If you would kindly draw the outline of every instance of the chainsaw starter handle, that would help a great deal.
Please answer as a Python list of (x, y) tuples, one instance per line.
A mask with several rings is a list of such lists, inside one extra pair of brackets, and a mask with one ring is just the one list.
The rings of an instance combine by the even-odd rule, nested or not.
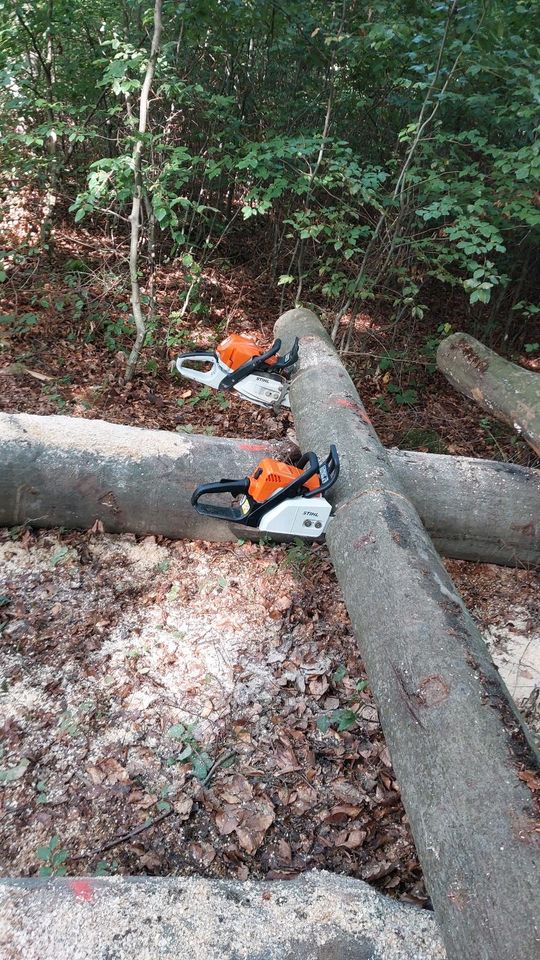
[(214, 518), (227, 520), (233, 522), (241, 521), (243, 517), (242, 511), (238, 508), (224, 506), (217, 504), (207, 504), (199, 502), (201, 498), (213, 494), (230, 493), (235, 497), (248, 492), (249, 486), (249, 477), (237, 480), (222, 479), (218, 482), (200, 484), (192, 494), (191, 503), (200, 514)]

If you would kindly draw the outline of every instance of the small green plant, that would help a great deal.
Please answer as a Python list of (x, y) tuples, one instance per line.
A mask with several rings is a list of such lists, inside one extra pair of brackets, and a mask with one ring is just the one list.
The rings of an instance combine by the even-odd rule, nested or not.
[(504, 429), (497, 423), (491, 420), (487, 417), (482, 417), (479, 421), (480, 426), (486, 435), (486, 439), (489, 444), (496, 447), (502, 460), (507, 461), (508, 458), (504, 450), (499, 443), (499, 439), (504, 437)]
[(26, 313), (19, 316), (12, 314), (6, 314), (0, 315), (0, 325), (9, 328), (9, 332), (14, 335), (23, 335), (29, 332), (30, 329), (38, 323), (38, 318), (36, 314), (32, 313)]
[(231, 402), (226, 396), (223, 392), (218, 391), (215, 395), (215, 400), (221, 410), (226, 410), (230, 408)]
[(40, 804), (47, 803), (48, 798), (47, 795), (47, 784), (45, 780), (41, 780), (36, 783), (36, 789), (37, 793), (36, 802)]
[(179, 754), (169, 760), (169, 765), (180, 763), (190, 763), (196, 778), (201, 782), (205, 779), (213, 765), (213, 759), (201, 746), (198, 742), (194, 733), (195, 725), (191, 724), (186, 725), (179, 723), (172, 726), (167, 732), (167, 736), (179, 742), (183, 748)]
[(345, 677), (346, 673), (346, 667), (341, 663), (337, 668), (332, 676), (332, 682), (336, 685), (341, 682), (341, 680)]
[(59, 847), (60, 840), (57, 835), (52, 837), (47, 845), (39, 846), (36, 851), (37, 858), (42, 862), (37, 875), (45, 877), (54, 876), (65, 876), (67, 872), (66, 867), (62, 865), (69, 857), (69, 852)]
[(116, 873), (118, 869), (118, 862), (114, 859), (110, 864), (104, 860), (99, 860), (94, 871), (94, 877), (99, 877), (110, 876)]
[(174, 601), (178, 596), (180, 591), (179, 582), (175, 581), (165, 596), (168, 601)]
[(51, 403), (55, 404), (58, 410), (63, 410), (66, 406), (66, 400), (58, 393), (54, 384), (45, 384), (42, 389), (45, 395)]
[(524, 346), (525, 352), (528, 354), (532, 354), (536, 352), (540, 349), (540, 343), (536, 342), (532, 343), (526, 343)]
[(393, 383), (389, 383), (386, 390), (392, 395), (395, 402), (400, 405), (414, 405), (418, 400), (418, 394), (417, 390), (410, 386), (403, 388), (398, 385)]
[(357, 722), (357, 717), (355, 712), (349, 708), (342, 708), (331, 711), (331, 714), (324, 714), (319, 717), (316, 722), (317, 727), (321, 732), (326, 733), (332, 726), (339, 732), (343, 732), (353, 727)]
[(314, 561), (315, 556), (310, 547), (306, 542), (299, 538), (295, 538), (292, 546), (288, 546), (284, 560), (285, 564), (291, 567), (297, 574), (304, 574), (309, 566)]
[(431, 374), (435, 372), (437, 368), (436, 361), (436, 356), (437, 350), (442, 340), (451, 334), (453, 328), (450, 323), (446, 322), (438, 326), (435, 334), (432, 334), (425, 339), (422, 351), (423, 355), (429, 359), (426, 367), (427, 372)]
[(169, 797), (170, 788), (167, 783), (160, 791), (160, 799), (156, 803), (156, 808), (162, 813), (168, 812), (172, 809), (172, 805), (167, 798)]
[(415, 450), (425, 450), (430, 453), (443, 454), (447, 452), (446, 446), (440, 436), (435, 430), (413, 427), (406, 431), (403, 435), (399, 444), (402, 449)]
[(395, 350), (389, 350), (381, 357), (378, 364), (380, 371), (384, 372), (394, 367), (396, 361), (404, 359), (404, 355), (403, 351)]

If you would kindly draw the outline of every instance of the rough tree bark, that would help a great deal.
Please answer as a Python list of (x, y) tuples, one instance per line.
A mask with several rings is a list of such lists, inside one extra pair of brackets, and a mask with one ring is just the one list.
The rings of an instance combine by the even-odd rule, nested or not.
[(480, 407), (512, 427), (521, 435), (540, 457), (540, 375), (525, 369), (504, 359), (472, 337), (463, 333), (456, 333), (442, 341), (437, 352), (437, 366), (455, 388), (478, 403)]
[(280, 318), (274, 332), (287, 344), (295, 334), (300, 337), (300, 360), (289, 391), (300, 447), (324, 454), (332, 441), (337, 445), (342, 465), (340, 479), (329, 495), (337, 510), (327, 533), (327, 542), (378, 705), (382, 723), (449, 960), (537, 960), (540, 940), (540, 886), (538, 882), (538, 812), (527, 779), (528, 771), (539, 769), (536, 751), (472, 619), (448, 575), (370, 422), (351, 380), (311, 311), (292, 310)]
[[(162, 534), (174, 538), (189, 537), (220, 541), (234, 538), (227, 524), (200, 516), (191, 506), (189, 497), (197, 484), (225, 476), (240, 477), (250, 472), (263, 455), (285, 457), (297, 451), (291, 444), (233, 440), (149, 430), (74, 418), (0, 414), (0, 524), (8, 526), (27, 523), (37, 526), (56, 525), (86, 529), (99, 519), (107, 531)], [(389, 452), (392, 465), (434, 539), (437, 549), (446, 556), (512, 565), (540, 564), (540, 521), (536, 507), (540, 499), (540, 472), (494, 462), (393, 450)]]
[(126, 381), (131, 380), (145, 339), (146, 325), (142, 311), (140, 289), (138, 274), (138, 249), (142, 199), (143, 195), (142, 166), (143, 136), (146, 132), (148, 118), (149, 96), (160, 46), (162, 26), (161, 14), (162, 10), (162, 0), (155, 0), (154, 15), (154, 27), (150, 53), (140, 94), (138, 136), (133, 151), (133, 172), (134, 180), (132, 206), (130, 217), (131, 231), (129, 264), (131, 287), (131, 297), (133, 316), (136, 328), (136, 338), (127, 362), (126, 373)]

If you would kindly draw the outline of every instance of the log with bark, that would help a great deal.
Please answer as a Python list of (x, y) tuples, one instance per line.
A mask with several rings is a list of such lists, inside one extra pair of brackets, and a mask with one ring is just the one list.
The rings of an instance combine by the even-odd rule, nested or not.
[[(537, 960), (540, 940), (540, 900), (538, 835), (539, 819), (532, 792), (539, 759), (531, 738), (493, 664), (478, 629), (455, 588), (421, 522), (409, 496), (371, 424), (356, 389), (312, 312), (293, 309), (280, 318), (274, 330), (286, 347), (293, 336), (300, 336), (300, 360), (289, 391), (299, 444), (322, 455), (335, 442), (341, 458), (341, 475), (329, 495), (336, 511), (327, 533), (327, 543), (374, 693), (429, 892), (450, 960)], [(469, 511), (472, 489), (462, 509)]]
[(536, 453), (540, 457), (540, 375), (525, 369), (503, 358), (469, 335), (457, 332), (441, 342), (437, 352), (437, 366), (454, 387), (496, 418), (510, 425), (523, 437)]
[[(21, 414), (0, 414), (0, 525), (58, 526), (88, 529), (99, 519), (107, 531), (165, 535), (172, 538), (188, 537), (219, 541), (235, 539), (225, 523), (201, 516), (191, 507), (190, 496), (197, 484), (226, 477), (241, 477), (250, 472), (264, 455), (285, 458), (298, 452), (293, 444), (235, 440), (149, 430), (97, 421), (62, 417), (43, 417)], [(540, 497), (540, 472), (494, 462), (393, 450), (388, 452), (393, 466), (440, 552), (449, 557), (510, 565), (540, 564), (540, 524), (537, 507)]]
[(402, 960), (447, 960), (432, 913), (394, 900), (354, 878), (313, 871), (291, 880), (245, 882), (194, 877), (25, 878), (0, 880), (0, 944), (7, 948), (1, 955), (9, 960), (134, 960), (241, 960)]

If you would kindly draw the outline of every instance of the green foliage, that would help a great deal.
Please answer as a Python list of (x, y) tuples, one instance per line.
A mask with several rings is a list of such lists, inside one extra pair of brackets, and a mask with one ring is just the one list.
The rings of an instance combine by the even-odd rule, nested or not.
[(413, 450), (424, 450), (431, 453), (442, 454), (447, 453), (447, 448), (438, 433), (434, 430), (414, 427), (407, 430), (403, 435), (399, 444), (402, 449)]
[[(182, 313), (204, 316), (208, 309), (204, 269), (225, 239), (234, 237), (232, 251), (268, 250), (268, 276), (286, 298), (295, 299), (300, 283), (334, 308), (379, 297), (387, 301), (397, 320), (422, 321), (433, 283), (465, 292), (473, 315), (509, 316), (516, 326), (531, 319), (537, 282), (532, 272), (540, 241), (540, 191), (539, 96), (540, 23), (533, 0), (460, 2), (445, 35), (449, 6), (426, 1), (358, 4), (261, 0), (196, 0), (165, 7), (163, 38), (152, 91), (152, 126), (143, 137), (143, 241), (154, 230), (157, 255), (175, 258), (182, 275), (178, 293)], [(116, 5), (103, 0), (55, 0), (52, 19), (48, 0), (16, 4), (0, 2), (0, 130), (4, 186), (19, 190), (28, 185), (66, 197), (75, 223), (107, 222), (126, 234), (133, 189), (133, 148), (137, 138), (137, 107), (148, 51), (152, 11), (151, 2)], [(116, 351), (131, 327), (126, 317), (103, 323), (107, 345)], [(0, 259), (0, 282), (10, 276), (12, 253)], [(141, 277), (150, 269), (151, 254), (141, 243)], [(69, 307), (83, 316), (85, 298), (77, 295)], [(167, 334), (167, 346), (177, 345), (174, 318)], [(514, 306), (511, 298), (516, 282), (524, 299)], [(400, 402), (412, 403), (409, 386)], [(323, 126), (329, 103), (329, 129)]]
[(38, 871), (38, 875), (43, 877), (60, 876), (66, 876), (67, 870), (64, 864), (69, 857), (69, 852), (65, 849), (60, 848), (60, 838), (55, 834), (46, 845), (39, 846), (36, 851), (36, 857), (42, 864)]
[(386, 390), (392, 395), (395, 402), (399, 405), (414, 405), (418, 399), (418, 392), (413, 386), (402, 387), (397, 384), (389, 383)]
[(352, 709), (346, 708), (333, 710), (330, 715), (326, 714), (317, 718), (316, 724), (319, 730), (324, 733), (328, 731), (331, 727), (335, 727), (338, 732), (343, 732), (353, 727), (357, 722), (356, 714)]
[(167, 736), (174, 740), (179, 741), (182, 748), (179, 754), (175, 755), (169, 762), (172, 764), (179, 763), (189, 763), (192, 768), (194, 776), (201, 782), (205, 780), (214, 762), (212, 758), (200, 745), (195, 736), (195, 725), (178, 723), (172, 726), (167, 732)]
[(291, 546), (287, 546), (284, 561), (286, 565), (291, 567), (294, 572), (299, 575), (305, 574), (308, 568), (315, 561), (315, 555), (308, 542), (305, 541), (300, 538), (294, 538), (294, 542)]

